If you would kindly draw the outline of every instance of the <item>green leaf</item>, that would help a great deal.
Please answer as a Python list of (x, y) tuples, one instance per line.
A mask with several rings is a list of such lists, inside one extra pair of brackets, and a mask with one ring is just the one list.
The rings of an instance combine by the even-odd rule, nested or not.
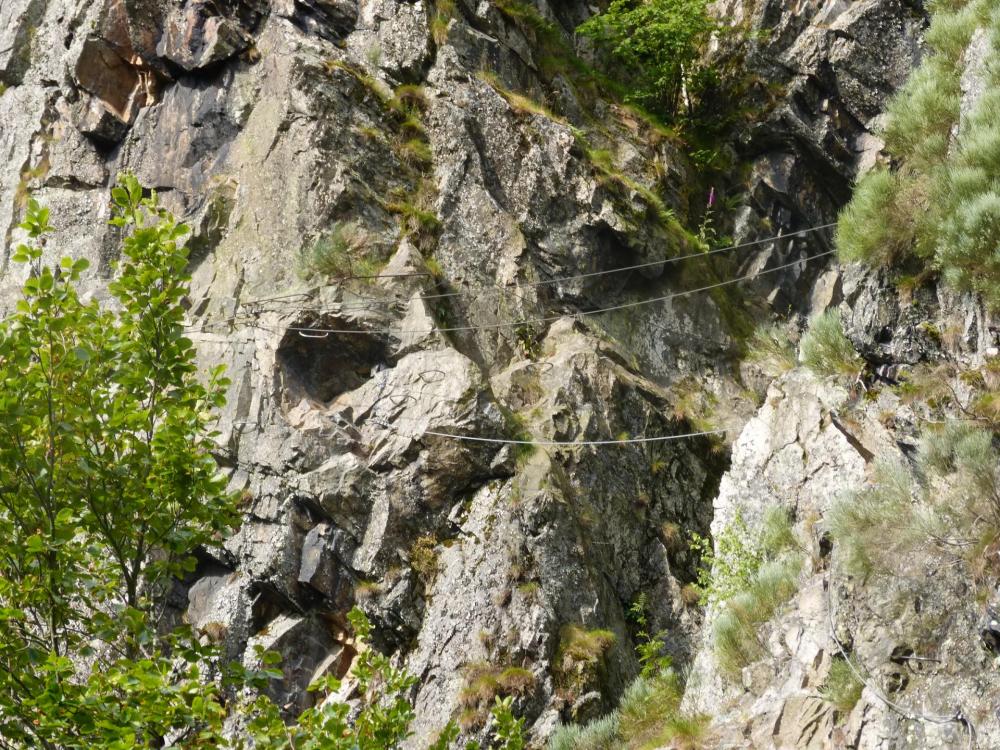
[(46, 547), (45, 543), (40, 535), (36, 534), (33, 534), (25, 540), (25, 548), (29, 553), (37, 554), (45, 551)]

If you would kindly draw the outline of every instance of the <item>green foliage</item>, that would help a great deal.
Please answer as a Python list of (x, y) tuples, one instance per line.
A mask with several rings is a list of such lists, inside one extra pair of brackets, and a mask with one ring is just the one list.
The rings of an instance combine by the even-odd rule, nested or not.
[(966, 422), (949, 422), (941, 429), (927, 431), (923, 436), (920, 447), (920, 458), (923, 467), (940, 475), (958, 475), (971, 490), (994, 501), (998, 500), (997, 455), (991, 434)]
[(714, 605), (732, 598), (737, 594), (750, 588), (762, 565), (795, 548), (796, 544), (792, 527), (792, 521), (787, 511), (775, 505), (766, 511), (759, 527), (751, 530), (738, 509), (731, 521), (716, 538), (714, 547), (711, 540), (696, 533), (691, 534), (691, 548), (701, 560), (698, 576), (698, 584), (702, 605)]
[(626, 99), (667, 117), (673, 116), (677, 108), (683, 86), (688, 83), (700, 51), (715, 27), (703, 0), (614, 0), (603, 14), (593, 17), (578, 28), (580, 34), (594, 39), (599, 48), (607, 53), (619, 70), (626, 71), (629, 90)]
[(481, 71), (476, 75), (479, 79), (486, 83), (499, 93), (516, 112), (526, 115), (539, 115), (556, 121), (565, 122), (562, 118), (555, 114), (543, 104), (536, 101), (528, 96), (515, 92), (504, 86), (500, 78), (489, 71)]
[(850, 712), (861, 698), (864, 686), (846, 659), (841, 657), (833, 659), (829, 672), (819, 692), (824, 700), (843, 712)]
[(877, 169), (862, 180), (838, 224), (837, 243), (842, 258), (880, 265), (918, 264), (922, 272), (941, 272), (945, 280), (956, 288), (980, 294), (991, 307), (1000, 306), (1000, 263), (994, 251), (1000, 236), (996, 228), (1000, 212), (1000, 199), (994, 177), (1000, 167), (1000, 90), (1000, 71), (993, 65), (985, 66), (986, 90), (964, 116), (959, 130), (960, 77), (965, 67), (964, 53), (977, 27), (986, 26), (994, 53), (1000, 36), (1000, 15), (995, 14), (993, 0), (937, 4), (925, 39), (934, 51), (921, 65), (888, 107), (885, 140), (896, 166), (895, 170)]
[(547, 750), (610, 750), (614, 748), (619, 748), (618, 719), (617, 711), (608, 715), (592, 721), (584, 725), (564, 725), (559, 727), (550, 740)]
[(672, 669), (666, 669), (658, 674), (638, 677), (626, 690), (617, 709), (608, 715), (582, 726), (569, 725), (560, 727), (549, 741), (548, 750), (648, 750), (665, 746), (689, 749), (707, 747), (709, 718), (703, 715), (688, 715), (679, 711), (683, 692), (683, 684), (678, 674)]
[(827, 517), (828, 528), (841, 551), (847, 571), (861, 575), (898, 573), (915, 550), (934, 552), (968, 563), (975, 576), (991, 564), (982, 553), (1000, 537), (1000, 459), (991, 433), (968, 423), (952, 422), (939, 429), (928, 429), (923, 436), (915, 473), (904, 464), (878, 464), (871, 486), (847, 496), (834, 505)]
[[(127, 232), (117, 279), (109, 286), (118, 308), (114, 314), (80, 298), (75, 288), (88, 263), (65, 258), (56, 270), (41, 264), (45, 236), (51, 229), (49, 211), (31, 199), (23, 226), (31, 243), (17, 247), (12, 260), (33, 265), (15, 314), (3, 322), (0, 331), (0, 628), (0, 735), (14, 747), (113, 747), (131, 734), (150, 739), (193, 722), (183, 703), (195, 694), (208, 693), (198, 705), (208, 718), (219, 711), (208, 687), (199, 687), (198, 654), (188, 649), (174, 690), (159, 692), (171, 670), (162, 644), (149, 645), (151, 597), (192, 568), (194, 547), (211, 542), (236, 518), (211, 456), (210, 411), (221, 403), (225, 381), (216, 369), (203, 384), (195, 375), (193, 343), (184, 336), (181, 301), (187, 290), (186, 253), (181, 240), (188, 231), (142, 192), (130, 176), (111, 192), (117, 213), (113, 223)], [(190, 734), (213, 735), (194, 721)], [(90, 659), (102, 666), (90, 672), (85, 665)], [(179, 634), (174, 646), (188, 648)]]
[[(357, 700), (353, 705), (321, 701), (287, 726), (278, 707), (260, 693), (272, 679), (282, 678), (276, 653), (257, 652), (258, 668), (221, 663), (218, 649), (199, 643), (188, 628), (163, 633), (158, 604), (176, 577), (191, 574), (196, 547), (218, 543), (235, 522), (237, 498), (226, 493), (213, 457), (212, 411), (222, 404), (225, 381), (219, 369), (200, 376), (194, 365), (194, 346), (184, 334), (184, 299), (188, 289), (186, 228), (157, 205), (155, 194), (147, 197), (134, 177), (124, 176), (111, 193), (117, 212), (112, 222), (124, 235), (122, 259), (109, 289), (116, 300), (113, 312), (81, 299), (76, 289), (87, 263), (63, 258), (56, 270), (42, 264), (45, 236), (51, 229), (49, 211), (31, 200), (22, 226), (30, 241), (16, 249), (13, 259), (33, 266), (15, 313), (0, 324), (0, 744), (6, 750), (122, 750), (148, 748), (247, 750), (390, 750), (407, 738), (414, 711), (406, 697), (416, 681), (364, 642), (371, 638), (372, 626), (358, 609), (347, 615), (361, 645), (351, 669)], [(506, 750), (523, 749), (522, 722), (513, 718), (509, 702), (495, 705), (496, 733)], [(232, 714), (238, 713), (246, 731), (232, 738), (223, 730)], [(340, 688), (337, 680), (326, 676), (309, 688), (326, 695)]]
[(672, 412), (677, 419), (685, 419), (695, 431), (709, 431), (720, 428), (721, 421), (718, 417), (717, 412), (719, 402), (715, 394), (709, 391), (704, 380), (693, 376), (689, 376), (675, 382), (671, 387), (670, 392), (672, 403)]
[(904, 87), (887, 108), (888, 124), (884, 135), (887, 147), (896, 155), (914, 160), (916, 164), (923, 166), (931, 165), (940, 160), (946, 155), (950, 129), (957, 119), (960, 93), (957, 76), (953, 68), (939, 57), (933, 57), (914, 72)]
[[(671, 667), (671, 658), (663, 653), (663, 632), (651, 637), (648, 633), (647, 598), (641, 593), (629, 608), (629, 617), (638, 627), (636, 651), (643, 671), (625, 691), (616, 710), (583, 726), (571, 725), (559, 727), (550, 740), (548, 750), (649, 750), (666, 745), (679, 748), (702, 748), (707, 737), (709, 718), (702, 715), (686, 715), (679, 710), (683, 694), (683, 683), (679, 674)], [(564, 631), (563, 646), (568, 641), (578, 649), (576, 659), (592, 658), (604, 641), (609, 647), (611, 634), (606, 631), (584, 631), (576, 627), (570, 632)]]
[(839, 313), (835, 310), (829, 310), (813, 320), (807, 332), (803, 335), (800, 347), (800, 354), (803, 364), (820, 377), (835, 377), (843, 379), (854, 379), (863, 371), (864, 363), (844, 333)]
[(463, 667), (464, 685), (459, 694), (460, 704), (466, 709), (463, 715), (463, 726), (474, 726), (483, 723), (496, 707), (496, 700), (529, 694), (535, 686), (536, 681), (532, 672), (525, 668), (513, 666), (499, 666), (484, 662), (474, 662)]
[[(842, 546), (846, 568), (853, 573), (865, 575), (875, 570), (886, 568), (900, 551), (899, 546), (908, 544), (909, 536), (907, 519), (911, 518), (913, 483), (909, 470), (901, 464), (883, 462), (876, 465), (873, 486), (835, 504), (826, 517), (827, 525), (834, 539)], [(895, 531), (886, 537), (886, 530), (893, 527)]]
[(455, 0), (437, 0), (434, 4), (434, 11), (430, 26), (431, 30), (431, 34), (436, 44), (441, 45), (447, 40), (449, 22), (455, 15), (456, 9)]
[(672, 665), (672, 659), (665, 651), (665, 641), (666, 631), (660, 631), (652, 636), (647, 629), (649, 624), (647, 612), (648, 596), (643, 592), (638, 596), (630, 607), (628, 612), (629, 618), (637, 627), (636, 637), (638, 641), (636, 648), (637, 655), (641, 668), (640, 676), (651, 677), (664, 671)]
[(524, 718), (514, 718), (512, 711), (512, 697), (497, 699), (493, 709), (492, 714), (496, 727), (494, 733), (494, 739), (497, 740), (499, 750), (523, 750), (525, 743), (523, 732)]
[(561, 629), (559, 646), (553, 662), (553, 670), (557, 685), (570, 695), (579, 697), (589, 687), (595, 686), (603, 673), (604, 664), (603, 659), (606, 652), (615, 642), (615, 636), (611, 631), (600, 629), (587, 630), (577, 625), (567, 625)]
[(423, 535), (414, 542), (409, 552), (410, 564), (425, 588), (429, 588), (436, 578), (439, 567), (438, 550), (437, 552), (438, 540), (432, 535)]
[(900, 191), (898, 175), (886, 169), (873, 169), (862, 178), (855, 187), (851, 201), (838, 218), (836, 241), (840, 259), (847, 262), (862, 261), (875, 266), (888, 265), (903, 255), (909, 248), (908, 239), (912, 238), (912, 230), (899, 224), (908, 220), (908, 214), (895, 204)]
[[(356, 608), (348, 614), (348, 618), (362, 647), (352, 666), (351, 675), (355, 681), (360, 699), (360, 710), (355, 715), (348, 704), (324, 701), (300, 714), (295, 725), (287, 727), (274, 706), (264, 698), (257, 699), (249, 709), (252, 718), (247, 727), (255, 750), (386, 750), (398, 747), (410, 734), (408, 727), (415, 715), (406, 695), (417, 679), (394, 667), (388, 657), (363, 646), (371, 637), (372, 628), (364, 614)], [(341, 682), (328, 676), (310, 686), (310, 691), (327, 694), (337, 691)]]
[[(490, 712), (493, 724), (492, 738), (494, 742), (491, 746), (493, 750), (523, 750), (526, 743), (523, 730), (524, 724), (524, 718), (515, 718), (512, 707), (513, 699), (510, 697), (504, 698), (496, 697)], [(431, 750), (447, 750), (459, 734), (459, 730), (455, 722), (449, 722), (435, 743), (431, 745)], [(476, 741), (470, 741), (465, 746), (465, 750), (483, 750), (482, 745)]]
[(948, 217), (943, 227), (943, 242), (937, 255), (937, 260), (943, 267), (945, 279), (958, 288), (972, 290), (980, 293), (991, 307), (1000, 307), (1000, 289), (997, 284), (1000, 274), (1000, 259), (994, 251), (1000, 241), (1000, 193), (990, 190), (977, 195), (969, 201), (957, 204)]
[[(679, 224), (673, 212), (654, 191), (628, 176), (617, 166), (614, 155), (610, 150), (594, 148), (580, 130), (574, 133), (576, 142), (604, 184), (615, 188), (623, 193), (626, 198), (633, 194), (639, 197), (647, 207), (647, 211), (654, 216), (678, 240), (681, 247), (686, 245), (689, 235)], [(627, 214), (629, 210), (623, 206), (622, 210)]]
[(765, 374), (771, 377), (777, 377), (794, 368), (796, 363), (796, 354), (794, 345), (791, 340), (785, 327), (778, 325), (757, 327), (747, 344), (746, 360), (757, 364)]
[(349, 223), (335, 223), (331, 230), (302, 252), (299, 261), (300, 274), (305, 280), (317, 276), (334, 279), (369, 278), (378, 274), (382, 263), (366, 251), (368, 237), (357, 225)]
[(759, 527), (751, 531), (738, 511), (727, 527), (716, 538), (714, 549), (709, 540), (692, 534), (692, 549), (701, 556), (699, 583), (702, 603), (719, 607), (719, 613), (713, 625), (712, 636), (716, 658), (724, 673), (734, 677), (745, 666), (764, 654), (759, 638), (759, 629), (796, 591), (798, 574), (802, 564), (789, 512), (775, 505), (766, 511)]
[(717, 662), (724, 675), (735, 679), (743, 668), (765, 655), (760, 636), (761, 626), (768, 622), (779, 608), (793, 596), (797, 589), (797, 578), (802, 566), (801, 557), (793, 554), (765, 563), (757, 572), (748, 588), (725, 602), (712, 627), (712, 639)]

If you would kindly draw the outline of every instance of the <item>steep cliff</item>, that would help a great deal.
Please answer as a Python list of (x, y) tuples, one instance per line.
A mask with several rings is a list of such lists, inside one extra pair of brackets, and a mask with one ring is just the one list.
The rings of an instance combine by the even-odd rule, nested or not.
[[(895, 0), (718, 3), (713, 12), (740, 32), (722, 36), (706, 58), (732, 73), (747, 113), (695, 159), (689, 139), (627, 106), (577, 58), (591, 53), (572, 31), (595, 12), (587, 3), (348, 0), (105, 0), (4, 0), (0, 13), (0, 216), (8, 254), (29, 192), (59, 218), (49, 251), (92, 260), (91, 293), (104, 297), (119, 237), (105, 222), (113, 176), (129, 170), (194, 228), (189, 329), (205, 366), (224, 363), (232, 380), (216, 458), (243, 499), (244, 525), (175, 593), (175, 617), (223, 634), (228, 653), (239, 659), (257, 643), (282, 653), (285, 679), (274, 696), (291, 710), (309, 706), (308, 682), (349, 668), (344, 613), (358, 602), (375, 623), (376, 643), (417, 675), (412, 747), (425, 747), (450, 718), (459, 718), (467, 735), (484, 737), (493, 694), (510, 693), (539, 744), (561, 723), (586, 721), (610, 711), (637, 672), (638, 628), (626, 613), (641, 594), (649, 604), (650, 632), (664, 631), (675, 666), (693, 669), (684, 706), (713, 716), (709, 747), (954, 746), (966, 741), (967, 723), (906, 721), (870, 688), (845, 720), (817, 693), (847, 628), (868, 669), (904, 674), (907, 712), (972, 715), (986, 747), (997, 728), (976, 629), (978, 609), (955, 568), (929, 567), (930, 591), (906, 606), (950, 614), (929, 652), (877, 605), (908, 590), (884, 590), (841, 576), (820, 528), (836, 492), (864, 483), (874, 457), (904, 452), (920, 420), (885, 392), (869, 402), (796, 369), (773, 383), (760, 410), (746, 385), (766, 386), (764, 374), (739, 362), (753, 324), (778, 315), (793, 323), (839, 305), (855, 344), (873, 365), (906, 360), (883, 344), (911, 340), (917, 359), (953, 354), (980, 363), (990, 345), (990, 318), (976, 301), (936, 288), (902, 303), (880, 273), (835, 264), (830, 230), (858, 175), (877, 162), (885, 104), (920, 58), (924, 11)], [(721, 534), (737, 511), (753, 523), (773, 504), (794, 510), (796, 533), (809, 553), (797, 595), (768, 628), (768, 653), (734, 683), (716, 675), (710, 638), (713, 621), (684, 590), (698, 576), (688, 534)], [(963, 327), (958, 348), (922, 342), (916, 324), (929, 314), (939, 328)], [(706, 228), (733, 238), (733, 250), (699, 257)], [(4, 256), (0, 300), (8, 305), (23, 278)]]

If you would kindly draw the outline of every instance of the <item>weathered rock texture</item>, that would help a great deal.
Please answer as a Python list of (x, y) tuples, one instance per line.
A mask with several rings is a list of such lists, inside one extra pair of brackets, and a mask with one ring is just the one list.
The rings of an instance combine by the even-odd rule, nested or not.
[[(689, 703), (719, 713), (719, 733), (738, 746), (838, 747), (836, 721), (810, 692), (831, 656), (824, 585), (845, 588), (822, 563), (774, 634), (774, 663), (746, 678), (757, 697), (713, 681), (707, 651), (698, 655), (700, 615), (679, 596), (694, 567), (683, 534), (717, 528), (738, 504), (750, 512), (768, 497), (821, 515), (834, 487), (864, 480), (865, 460), (828, 414), (848, 397), (794, 374), (776, 385), (735, 446), (732, 469), (718, 491), (726, 450), (706, 437), (633, 445), (523, 450), (454, 436), (574, 441), (689, 433), (692, 392), (713, 391), (738, 427), (753, 411), (734, 373), (734, 297), (702, 294), (644, 303), (721, 278), (703, 266), (653, 265), (632, 273), (585, 277), (592, 272), (656, 261), (692, 250), (691, 238), (648, 197), (652, 189), (684, 220), (699, 178), (675, 144), (550, 61), (572, 45), (571, 30), (593, 12), (583, 1), (532, 6), (555, 25), (546, 33), (487, 2), (458, 1), (450, 17), (432, 4), (383, 0), (101, 0), (3, 0), (0, 14), (0, 230), (9, 249), (28, 193), (52, 207), (57, 229), (47, 252), (89, 257), (97, 296), (112, 274), (118, 237), (104, 222), (113, 175), (130, 169), (193, 227), (190, 324), (204, 364), (224, 363), (232, 382), (217, 455), (243, 499), (244, 525), (223, 548), (209, 551), (184, 593), (183, 616), (239, 658), (255, 643), (282, 652), (287, 676), (275, 697), (299, 710), (309, 703), (303, 687), (317, 675), (346, 673), (353, 655), (343, 616), (357, 602), (373, 617), (378, 641), (419, 677), (412, 747), (423, 747), (449, 719), (463, 713), (468, 735), (483, 735), (484, 708), (462, 694), (469, 668), (519, 666), (535, 677), (514, 703), (539, 744), (559, 721), (584, 720), (610, 709), (638, 669), (626, 609), (645, 592), (679, 666), (696, 665)], [(873, 133), (887, 96), (901, 83), (916, 57), (922, 15), (896, 0), (782, 4), (721, 3), (718, 14), (758, 30), (746, 68), (780, 85), (759, 102), (770, 114), (726, 149), (751, 166), (749, 183), (733, 177), (727, 193), (746, 197), (736, 216), (718, 219), (742, 241), (832, 222), (857, 171), (872, 162), (881, 145)], [(875, 279), (841, 277), (826, 258), (758, 281), (745, 290), (780, 311), (812, 312), (843, 301), (861, 342), (901, 315)], [(380, 279), (335, 280), (301, 268), (303, 254), (323, 242), (386, 263)], [(609, 629), (617, 636), (595, 672), (580, 676), (555, 659), (569, 626)], [(767, 243), (729, 270), (752, 274), (827, 249), (827, 232)], [(847, 725), (862, 747), (896, 747), (908, 730), (873, 700), (865, 700)], [(872, 658), (885, 660), (903, 640), (883, 624), (869, 638)], [(9, 305), (22, 278), (3, 256), (0, 300)], [(960, 689), (971, 691), (969, 651), (954, 634)], [(869, 451), (896, 450), (893, 437), (872, 421)], [(930, 672), (913, 683), (939, 711), (943, 699)], [(560, 117), (523, 104), (511, 91), (545, 101)], [(912, 742), (943, 742), (954, 727), (938, 727)], [(639, 303), (612, 314), (590, 315), (598, 306)], [(592, 148), (610, 150), (614, 171), (595, 159)]]
[[(686, 168), (671, 144), (647, 145), (643, 123), (603, 101), (584, 100), (567, 77), (540, 75), (538, 38), (488, 4), (458, 4), (453, 19), (420, 2), (37, 2), (4, 3), (0, 36), (1, 227), (11, 243), (28, 192), (52, 207), (58, 228), (49, 252), (90, 257), (96, 295), (112, 272), (117, 236), (105, 225), (109, 185), (118, 171), (130, 170), (193, 226), (191, 330), (205, 364), (225, 363), (232, 381), (218, 458), (244, 499), (244, 526), (222, 549), (210, 551), (188, 589), (186, 620), (224, 643), (234, 658), (256, 643), (282, 652), (287, 676), (276, 697), (301, 710), (311, 678), (350, 667), (343, 614), (358, 602), (374, 617), (379, 641), (420, 677), (413, 745), (420, 746), (464, 709), (469, 733), (481, 732), (485, 714), (461, 695), (470, 663), (526, 667), (536, 679), (516, 703), (540, 738), (562, 719), (591, 717), (610, 707), (637, 670), (625, 609), (641, 591), (653, 592), (656, 624), (670, 627), (677, 656), (689, 655), (698, 617), (681, 605), (675, 567), (689, 572), (692, 561), (664, 528), (706, 528), (722, 460), (704, 438), (629, 447), (521, 450), (431, 434), (583, 440), (690, 432), (668, 386), (713, 364), (733, 343), (710, 298), (644, 306), (613, 321), (646, 360), (604, 334), (598, 317), (572, 317), (609, 299), (632, 301), (682, 288), (683, 279), (670, 268), (547, 283), (547, 279), (666, 258), (691, 247), (684, 232), (650, 206), (639, 185), (660, 190), (656, 174), (670, 174), (675, 193)], [(596, 106), (608, 123), (593, 145), (613, 144), (623, 177), (603, 178), (567, 121), (520, 109), (506, 88), (552, 97), (570, 114)], [(341, 237), (355, 253), (387, 262), (384, 279), (335, 282), (315, 273), (304, 282), (299, 257), (318, 241)], [(564, 627), (611, 629), (617, 636), (595, 679), (570, 678), (552, 667)], [(9, 302), (22, 278), (4, 259), (3, 294)], [(571, 4), (556, 19), (570, 29), (590, 12)], [(697, 331), (699, 344), (681, 349), (673, 343)], [(438, 283), (424, 264), (433, 254)]]

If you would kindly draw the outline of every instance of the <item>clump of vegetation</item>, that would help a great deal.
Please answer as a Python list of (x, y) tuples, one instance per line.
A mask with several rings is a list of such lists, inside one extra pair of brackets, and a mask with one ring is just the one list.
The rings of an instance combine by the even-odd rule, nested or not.
[(355, 587), (354, 592), (356, 601), (363, 602), (376, 598), (382, 592), (383, 588), (381, 583), (377, 581), (369, 581), (365, 580), (358, 583)]
[(439, 568), (439, 562), (437, 549), (438, 543), (437, 539), (432, 535), (427, 534), (420, 537), (413, 543), (409, 553), (411, 566), (426, 589), (432, 585), (437, 575)]
[(436, 44), (441, 45), (447, 40), (449, 23), (455, 15), (456, 9), (455, 0), (435, 0), (434, 5), (434, 10), (430, 26), (431, 34)]
[(765, 562), (775, 559), (783, 553), (794, 550), (797, 546), (792, 526), (792, 520), (787, 510), (775, 505), (766, 511), (759, 526), (752, 530), (738, 509), (730, 522), (715, 539), (714, 548), (711, 540), (696, 533), (691, 534), (691, 548), (699, 557), (701, 561), (698, 577), (702, 605), (716, 605), (750, 588), (757, 573)]
[(803, 364), (820, 377), (834, 377), (842, 379), (855, 379), (863, 372), (864, 362), (844, 333), (839, 313), (835, 310), (829, 310), (813, 320), (807, 332), (803, 335), (800, 347), (800, 356)]
[(619, 725), (617, 711), (606, 716), (592, 721), (584, 725), (566, 725), (559, 727), (550, 740), (547, 750), (609, 750), (620, 747)]
[(710, 721), (708, 716), (684, 714), (679, 710), (684, 688), (680, 677), (672, 668), (653, 676), (640, 676), (627, 689), (615, 712), (582, 726), (572, 725), (560, 727), (549, 742), (548, 750), (637, 750), (665, 746), (688, 750), (708, 748)]
[(883, 168), (876, 168), (866, 174), (855, 186), (851, 201), (841, 214), (838, 221), (836, 242), (841, 260), (849, 262), (860, 261), (879, 266), (888, 265), (905, 255), (909, 250), (913, 233), (910, 215), (896, 205), (900, 192), (900, 181), (897, 174)]
[(516, 112), (527, 115), (538, 115), (561, 122), (565, 122), (562, 118), (555, 114), (543, 104), (529, 97), (514, 91), (504, 86), (499, 77), (489, 71), (481, 71), (476, 76), (499, 93)]
[(665, 644), (666, 632), (662, 631), (652, 634), (648, 632), (649, 618), (647, 613), (648, 597), (644, 592), (638, 596), (630, 607), (628, 613), (629, 619), (636, 625), (636, 652), (641, 668), (640, 676), (651, 677), (664, 671), (671, 667), (672, 659), (665, 651)]
[(628, 195), (633, 193), (639, 196), (643, 202), (678, 243), (678, 249), (686, 249), (689, 244), (694, 244), (693, 239), (680, 225), (673, 212), (654, 191), (625, 174), (616, 164), (614, 155), (610, 150), (594, 148), (580, 130), (575, 135), (576, 142), (601, 179), (606, 184), (616, 186)]
[(905, 403), (919, 403), (945, 415), (958, 413), (995, 431), (1000, 430), (1000, 357), (990, 357), (976, 369), (966, 369), (954, 362), (940, 362), (913, 366), (907, 369), (905, 380), (895, 388)]
[[(489, 713), (492, 718), (493, 726), (492, 736), (493, 744), (489, 746), (494, 750), (524, 750), (526, 742), (524, 735), (524, 719), (515, 717), (512, 709), (513, 697), (502, 698), (496, 697)], [(460, 734), (459, 724), (451, 720), (439, 734), (437, 739), (430, 746), (428, 750), (451, 750)], [(464, 750), (485, 750), (479, 741), (469, 741), (464, 746)], [(385, 745), (365, 745), (356, 750), (381, 750)], [(355, 745), (349, 750), (355, 750)]]
[(843, 259), (896, 267), (904, 280), (912, 268), (940, 273), (954, 287), (980, 294), (992, 307), (1000, 306), (1000, 262), (993, 253), (1000, 235), (996, 229), (1000, 206), (992, 176), (1000, 163), (1000, 139), (997, 135), (997, 113), (1000, 109), (1000, 74), (994, 66), (984, 67), (989, 86), (964, 118), (958, 130), (961, 94), (960, 79), (966, 63), (963, 56), (977, 27), (986, 26), (994, 52), (1000, 35), (1000, 17), (993, 12), (993, 0), (976, 0), (936, 6), (926, 40), (932, 51), (889, 106), (885, 140), (896, 167), (875, 169), (859, 182), (853, 200), (839, 218), (836, 243)]
[(796, 364), (796, 355), (795, 346), (790, 337), (786, 327), (778, 324), (757, 327), (747, 343), (746, 360), (757, 364), (761, 371), (770, 377), (777, 377), (794, 368)]
[(701, 554), (702, 566), (699, 576), (702, 603), (717, 606), (719, 613), (713, 625), (712, 636), (717, 661), (725, 674), (734, 678), (743, 667), (764, 655), (763, 646), (760, 640), (759, 630), (797, 590), (797, 579), (802, 567), (802, 558), (793, 530), (791, 517), (785, 509), (773, 506), (765, 513), (761, 524), (753, 531), (738, 512), (718, 537), (714, 549), (707, 539), (693, 534), (692, 548)]
[(695, 431), (709, 431), (719, 428), (719, 423), (716, 417), (716, 411), (718, 404), (718, 398), (706, 388), (702, 380), (693, 376), (688, 376), (674, 384), (671, 388), (672, 406), (673, 413), (676, 418), (686, 420)]
[(383, 260), (369, 250), (369, 236), (357, 225), (352, 223), (338, 222), (328, 232), (302, 251), (299, 260), (299, 273), (305, 280), (318, 276), (330, 279), (364, 279), (376, 276), (383, 265)]
[[(912, 543), (912, 527), (904, 521), (912, 517), (913, 485), (912, 477), (907, 467), (898, 463), (881, 462), (876, 466), (873, 485), (866, 490), (853, 494), (850, 499), (835, 504), (826, 517), (828, 529), (842, 547), (846, 568), (853, 573), (865, 575), (890, 565), (893, 557)], [(894, 525), (897, 529), (887, 537), (886, 530)]]
[(802, 566), (801, 556), (791, 555), (764, 564), (753, 577), (749, 588), (726, 601), (712, 627), (712, 639), (717, 663), (724, 674), (735, 679), (744, 667), (761, 658), (765, 654), (760, 634), (761, 626), (768, 622), (782, 605), (792, 598), (797, 590), (797, 579)]
[(984, 552), (994, 548), (1000, 539), (1000, 457), (990, 432), (972, 423), (954, 421), (925, 431), (915, 469), (899, 463), (884, 463), (878, 466), (871, 486), (847, 496), (832, 508), (827, 520), (831, 534), (842, 551), (846, 570), (857, 575), (892, 574), (899, 571), (914, 550), (930, 551), (958, 563), (965, 563), (976, 581), (997, 573), (989, 567), (997, 564)]
[(844, 713), (850, 712), (861, 698), (864, 686), (845, 657), (833, 658), (829, 672), (819, 692), (823, 699)]
[(592, 38), (600, 49), (611, 58), (618, 70), (622, 71), (628, 91), (625, 98), (669, 119), (676, 113), (685, 87), (690, 88), (699, 52), (717, 25), (708, 13), (706, 0), (649, 0), (643, 3), (632, 0), (613, 0), (605, 12), (590, 19), (577, 29), (580, 34)]
[(459, 701), (464, 710), (459, 723), (466, 729), (481, 725), (488, 718), (490, 709), (498, 697), (514, 697), (527, 695), (534, 688), (536, 681), (531, 671), (522, 667), (510, 666), (499, 666), (484, 662), (476, 662), (463, 667), (464, 685), (459, 695)]
[(605, 654), (615, 641), (615, 636), (611, 631), (599, 629), (587, 630), (577, 625), (567, 625), (560, 630), (560, 643), (553, 664), (553, 669), (557, 685), (570, 696), (581, 696), (588, 687), (599, 684), (603, 671)]
[(382, 106), (387, 106), (392, 98), (392, 92), (387, 85), (356, 67), (342, 60), (326, 59), (323, 64), (327, 71), (331, 73), (342, 71), (354, 77), (362, 86), (362, 90), (366, 95), (370, 94)]
[[(394, 187), (387, 199), (378, 199), (384, 209), (399, 216), (401, 233), (411, 238), (424, 253), (432, 252), (439, 223), (434, 207), (436, 188), (429, 170), (433, 163), (433, 151), (422, 119), (429, 105), (425, 88), (414, 84), (403, 84), (391, 90), (387, 85), (352, 66), (341, 61), (331, 60), (326, 63), (328, 70), (344, 70), (357, 79), (376, 99), (387, 117), (390, 126), (385, 134), (370, 126), (358, 127), (358, 132), (368, 139), (387, 143), (401, 164), (401, 171), (409, 183), (406, 187)], [(320, 264), (330, 265), (339, 271), (345, 264), (345, 257), (349, 257), (352, 241), (350, 225), (339, 225), (317, 243), (317, 247), (305, 252), (307, 269), (314, 265), (313, 255)], [(384, 259), (368, 259), (361, 257), (355, 263), (377, 271)], [(445, 0), (438, 4), (442, 12), (454, 13), (453, 0)], [(367, 275), (355, 272), (354, 276)], [(346, 238), (341, 236), (346, 231)]]

